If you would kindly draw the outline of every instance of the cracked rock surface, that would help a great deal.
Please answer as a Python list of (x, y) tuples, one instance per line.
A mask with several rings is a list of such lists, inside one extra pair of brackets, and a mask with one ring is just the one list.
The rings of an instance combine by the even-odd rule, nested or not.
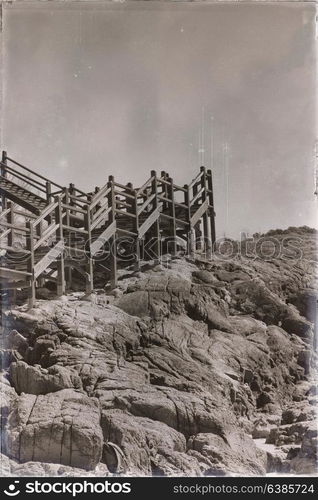
[(78, 292), (56, 300), (38, 300), (33, 310), (19, 307), (4, 314), (2, 361), (2, 419), (3, 423), (2, 464), (3, 474), (66, 475), (86, 474), (189, 475), (261, 475), (274, 470), (295, 473), (315, 473), (317, 430), (315, 426), (317, 396), (312, 375), (316, 369), (317, 358), (313, 348), (313, 308), (307, 309), (304, 297), (312, 297), (315, 292), (314, 262), (309, 259), (300, 261), (248, 259), (241, 257), (222, 261), (216, 258), (209, 263), (175, 259), (165, 266), (145, 265), (140, 272), (123, 275), (111, 296), (104, 292), (85, 297)]

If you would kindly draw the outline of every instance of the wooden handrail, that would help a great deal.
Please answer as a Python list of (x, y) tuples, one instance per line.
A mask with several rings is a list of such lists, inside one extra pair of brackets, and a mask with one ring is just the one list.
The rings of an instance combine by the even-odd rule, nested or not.
[(201, 170), (198, 175), (193, 179), (189, 185), (189, 189), (190, 189), (201, 180), (203, 173)]
[(11, 230), (11, 228), (8, 229), (7, 229), (2, 233), (0, 233), (0, 239), (1, 239), (8, 236), (10, 234)]
[[(45, 177), (40, 174), (34, 172), (34, 171), (27, 167), (17, 162), (11, 158), (7, 156), (6, 159), (6, 160), (11, 162), (23, 169), (36, 176), (44, 180), (49, 182), (53, 185), (61, 189), (63, 189), (62, 186), (61, 186), (56, 183)], [(5, 165), (4, 165), (5, 167), (7, 166)]]
[(99, 224), (102, 222), (107, 220), (107, 215), (111, 212), (112, 208), (113, 207), (109, 207), (106, 209), (97, 216), (91, 223), (91, 229), (93, 229)]
[(114, 181), (112, 181), (114, 187), (118, 187), (125, 190), (129, 190), (132, 194), (133, 193), (135, 192), (134, 188), (130, 187), (126, 185), (126, 186), (121, 184)]
[(90, 210), (91, 210), (99, 203), (102, 198), (106, 198), (106, 196), (110, 193), (111, 189), (107, 184), (105, 186), (92, 197), (90, 204)]
[(12, 224), (5, 222), (0, 221), (0, 226), (2, 226), (16, 230), (18, 230), (25, 233), (28, 233), (29, 231), (28, 229), (23, 227)]
[(58, 203), (55, 201), (54, 201), (43, 210), (38, 218), (34, 221), (33, 222), (33, 227), (35, 227), (47, 217), (50, 215), (53, 210), (57, 207)]
[(81, 213), (82, 214), (86, 214), (86, 211), (81, 208), (80, 208), (75, 205), (71, 205), (64, 203), (61, 204), (62, 208), (64, 208), (70, 210), (73, 212)]
[(154, 176), (150, 177), (140, 188), (136, 189), (136, 192), (137, 196), (138, 196), (144, 192), (147, 187), (150, 187), (151, 189), (151, 183), (153, 182), (154, 178)]
[(51, 224), (47, 229), (42, 235), (40, 239), (34, 244), (34, 250), (35, 250), (39, 247), (59, 228), (59, 224)]
[(46, 189), (44, 189), (45, 184), (43, 184), (33, 179), (29, 179), (31, 178), (23, 174), (15, 172), (13, 169), (6, 165), (5, 169), (8, 173), (17, 178), (23, 182), (24, 182), (29, 186), (31, 186), (36, 189), (42, 192), (46, 193)]
[(153, 201), (156, 196), (155, 192), (154, 194), (153, 194), (142, 204), (138, 210), (138, 215), (140, 215), (149, 204)]
[(3, 210), (0, 214), (0, 219), (3, 217), (5, 217), (10, 213), (11, 209), (12, 208), (10, 208)]
[(114, 194), (116, 195), (125, 197), (130, 199), (135, 200), (135, 195), (133, 195), (123, 192), (115, 190), (114, 189)]
[(181, 191), (186, 193), (187, 192), (187, 188), (181, 186), (174, 183), (173, 186), (174, 190), (177, 191)]
[(60, 185), (43, 176), (40, 174), (34, 172), (34, 171), (27, 167), (23, 165), (18, 162), (7, 156), (6, 155), (6, 160), (11, 162), (23, 169), (36, 176), (44, 180), (49, 182), (53, 185), (61, 189), (64, 189)]
[(201, 197), (205, 190), (205, 189), (203, 186), (193, 198), (190, 202), (190, 206), (191, 206)]

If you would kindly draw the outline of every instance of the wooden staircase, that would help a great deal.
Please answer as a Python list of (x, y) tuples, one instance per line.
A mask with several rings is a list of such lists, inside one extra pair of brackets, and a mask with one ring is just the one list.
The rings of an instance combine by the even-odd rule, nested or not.
[(0, 185), (2, 208), (0, 215), (0, 272), (2, 293), (6, 294), (11, 290), (27, 289), (30, 307), (34, 305), (36, 289), (51, 281), (56, 284), (57, 296), (73, 288), (75, 275), (81, 277), (85, 291), (89, 293), (93, 290), (94, 280), (104, 269), (105, 279), (114, 288), (117, 283), (118, 268), (133, 264), (138, 267), (142, 259), (159, 259), (164, 251), (175, 255), (181, 249), (192, 255), (199, 251), (210, 254), (215, 240), (212, 176), (211, 171), (201, 167), (199, 174), (189, 185), (179, 186), (165, 171), (159, 176), (153, 170), (149, 179), (138, 189), (131, 184), (121, 185), (110, 175), (107, 184), (91, 193), (84, 193), (73, 185), (64, 188), (10, 158), (3, 152), (1, 164)]
[(21, 186), (13, 182), (8, 179), (1, 176), (0, 179), (0, 188), (2, 195), (11, 200), (32, 213), (40, 214), (47, 204), (46, 200)]

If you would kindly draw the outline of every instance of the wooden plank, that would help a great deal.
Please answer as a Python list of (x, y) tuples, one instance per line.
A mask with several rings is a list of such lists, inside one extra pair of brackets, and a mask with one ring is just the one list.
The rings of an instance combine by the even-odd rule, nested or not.
[(88, 234), (86, 230), (79, 228), (78, 228), (64, 224), (63, 223), (62, 228), (72, 232), (83, 234)]
[(118, 227), (117, 229), (117, 233), (118, 235), (122, 234), (126, 234), (130, 235), (134, 237), (137, 237), (138, 235), (137, 233), (121, 228)]
[[(17, 247), (13, 247), (8, 245), (5, 245), (0, 243), (0, 248), (5, 250), (20, 254), (27, 254), (27, 256), (30, 252), (26, 249)], [(1, 235), (0, 237), (1, 239)]]
[(66, 203), (62, 203), (61, 206), (63, 208), (68, 209), (73, 211), (71, 212), (78, 212), (76, 213), (86, 214), (86, 211), (81, 208), (78, 207), (74, 205), (70, 205)]
[(160, 216), (160, 212), (162, 207), (162, 203), (159, 203), (157, 207), (147, 219), (139, 228), (138, 233), (138, 238), (142, 238), (144, 235), (154, 223), (158, 218)]
[(47, 267), (59, 257), (64, 250), (64, 243), (63, 241), (59, 241), (34, 267), (34, 274), (35, 278), (39, 276)]
[(1, 281), (1, 289), (4, 290), (13, 290), (21, 288), (29, 288), (30, 286), (30, 281), (21, 281), (9, 282)]
[(0, 221), (1, 219), (2, 218), (6, 218), (6, 217), (10, 212), (11, 209), (9, 208), (4, 210), (0, 213)]
[(190, 189), (196, 184), (199, 182), (200, 182), (202, 176), (202, 172), (200, 171), (198, 175), (193, 179), (189, 185), (189, 189)]
[(113, 236), (116, 231), (116, 221), (114, 220), (99, 236), (96, 240), (92, 242), (90, 247), (91, 255), (93, 256), (101, 249), (105, 242), (106, 242)]
[[(188, 222), (184, 220), (180, 219), (176, 217), (175, 218), (176, 223), (182, 224), (184, 226), (188, 226)], [(170, 220), (173, 218), (169, 215), (162, 212), (160, 213), (160, 217)]]
[(202, 187), (195, 195), (193, 199), (190, 202), (190, 206), (192, 206), (198, 199), (199, 198), (201, 197), (204, 192), (204, 187)]
[(94, 208), (97, 204), (101, 202), (109, 193), (111, 189), (106, 184), (101, 190), (96, 193), (93, 197), (90, 204), (90, 209)]
[[(103, 210), (95, 219), (96, 214), (95, 213), (93, 221), (91, 224), (91, 230), (95, 229), (97, 226), (103, 222), (107, 221), (109, 218), (109, 216), (108, 215), (111, 210), (111, 207), (109, 207), (105, 209), (105, 207), (101, 207), (103, 208)], [(99, 210), (97, 213), (100, 212)]]
[(27, 276), (31, 276), (31, 273), (30, 273), (26, 271), (20, 271), (12, 269), (0, 267), (0, 277), (6, 279), (13, 280), (21, 280), (21, 278), (26, 278)]
[(52, 235), (58, 228), (58, 224), (54, 224), (50, 226), (49, 227), (42, 235), (41, 239), (36, 242), (38, 243), (34, 244), (34, 250), (35, 250), (42, 245), (44, 241)]
[(202, 216), (206, 211), (209, 205), (208, 200), (206, 199), (203, 204), (202, 204), (191, 218), (191, 225), (193, 226), (199, 221)]
[(2, 233), (0, 235), (0, 239), (7, 237), (10, 233), (11, 231), (11, 229), (8, 229), (6, 230)]
[(21, 232), (28, 233), (29, 233), (29, 230), (26, 228), (16, 225), (5, 222), (1, 222), (0, 220), (0, 226), (2, 226), (7, 227)]
[(156, 195), (155, 193), (153, 194), (148, 198), (147, 199), (139, 208), (138, 211), (138, 215), (140, 215), (149, 204), (150, 203), (153, 201)]
[(33, 220), (34, 227), (42, 221), (49, 215), (50, 215), (53, 210), (57, 207), (57, 203), (55, 202), (53, 202), (42, 211), (41, 212), (40, 216), (34, 221)]
[(154, 179), (154, 176), (153, 176), (145, 182), (141, 187), (136, 190), (136, 192), (137, 196), (138, 196), (143, 193), (146, 188), (151, 188), (151, 185)]

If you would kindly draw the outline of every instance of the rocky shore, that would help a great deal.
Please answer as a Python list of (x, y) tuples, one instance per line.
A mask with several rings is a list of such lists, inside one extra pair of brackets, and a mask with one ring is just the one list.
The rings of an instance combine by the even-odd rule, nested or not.
[(111, 474), (162, 475), (263, 475), (271, 473), (313, 474), (317, 472), (317, 355), (314, 349), (314, 323), (316, 316), (316, 234), (303, 234), (307, 252), (300, 258), (251, 258), (239, 256), (221, 259), (214, 256), (210, 263), (182, 258), (170, 260), (164, 265), (146, 264), (138, 271), (123, 271), (118, 288), (112, 291), (100, 290), (88, 297), (79, 291), (60, 298), (38, 299), (35, 308), (28, 311), (24, 305), (3, 312), (2, 366), (1, 379), (2, 452), (2, 475), (107, 475)]

